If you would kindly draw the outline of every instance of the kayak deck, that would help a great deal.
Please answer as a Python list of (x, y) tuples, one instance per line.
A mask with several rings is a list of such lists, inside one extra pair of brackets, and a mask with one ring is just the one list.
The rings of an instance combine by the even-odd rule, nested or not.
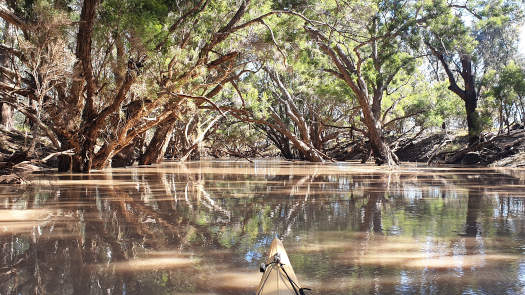
[(295, 273), (290, 263), (289, 259), (282, 243), (277, 237), (271, 242), (269, 253), (266, 262), (266, 268), (257, 289), (257, 295), (294, 295), (303, 294), (302, 290), (298, 283)]

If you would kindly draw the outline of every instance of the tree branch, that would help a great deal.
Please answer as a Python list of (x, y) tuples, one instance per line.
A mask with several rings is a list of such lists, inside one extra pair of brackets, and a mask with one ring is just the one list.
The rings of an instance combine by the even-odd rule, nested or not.
[(425, 41), (425, 43), (429, 48), (433, 54), (435, 56), (436, 56), (441, 63), (444, 68), (448, 78), (449, 82), (449, 89), (455, 93), (461, 98), (464, 100), (466, 99), (466, 95), (465, 91), (460, 88), (457, 83), (453, 73), (445, 59), (443, 53), (440, 52), (429, 43)]
[(272, 40), (274, 44), (282, 56), (283, 58), (283, 62), (285, 66), (287, 64), (287, 60), (286, 56), (279, 46), (278, 45), (274, 35), (273, 31), (269, 25), (263, 20), (265, 19), (260, 19), (260, 23), (262, 23), (269, 31), (271, 35)]
[(25, 22), (21, 19), (12, 13), (5, 9), (0, 7), (0, 18), (4, 19), (7, 22), (19, 28), (23, 31), (26, 32), (32, 30), (32, 26)]

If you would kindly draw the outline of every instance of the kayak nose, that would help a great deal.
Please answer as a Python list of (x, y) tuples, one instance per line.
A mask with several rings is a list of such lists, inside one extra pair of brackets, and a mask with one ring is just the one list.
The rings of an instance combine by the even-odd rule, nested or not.
[(306, 295), (304, 291), (309, 289), (303, 288), (298, 284), (297, 279), (286, 252), (282, 243), (283, 242), (276, 238), (271, 243), (266, 262), (260, 265), (260, 271), (264, 273), (261, 278), (256, 295)]

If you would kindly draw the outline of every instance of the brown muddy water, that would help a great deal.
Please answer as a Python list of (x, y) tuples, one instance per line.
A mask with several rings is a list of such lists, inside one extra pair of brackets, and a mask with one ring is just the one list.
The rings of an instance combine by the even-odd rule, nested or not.
[(104, 170), (87, 175), (59, 174), (36, 175), (32, 185), (18, 187), (0, 186), (0, 294), (254, 294), (261, 274), (257, 271), (274, 236), (281, 236), (296, 273), (303, 286), (313, 288), (312, 294), (525, 294), (525, 170), (462, 169), (404, 166), (397, 170), (346, 163), (320, 165), (277, 161), (238, 162), (228, 161), (202, 161), (183, 164), (168, 162), (158, 166)]

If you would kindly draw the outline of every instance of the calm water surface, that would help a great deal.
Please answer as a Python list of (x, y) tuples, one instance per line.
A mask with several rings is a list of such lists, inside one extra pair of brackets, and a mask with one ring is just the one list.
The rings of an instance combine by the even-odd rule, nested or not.
[(460, 169), (403, 167), (393, 171), (383, 167), (364, 166), (353, 163), (319, 165), (276, 161), (240, 162), (202, 161), (183, 164), (170, 162), (158, 166), (106, 170), (85, 175), (57, 174), (35, 176), (34, 185), (23, 187), (0, 186), (0, 294), (253, 294), (261, 275), (257, 270), (274, 236), (281, 236), (301, 284), (313, 289), (312, 294), (525, 294), (525, 170)]

